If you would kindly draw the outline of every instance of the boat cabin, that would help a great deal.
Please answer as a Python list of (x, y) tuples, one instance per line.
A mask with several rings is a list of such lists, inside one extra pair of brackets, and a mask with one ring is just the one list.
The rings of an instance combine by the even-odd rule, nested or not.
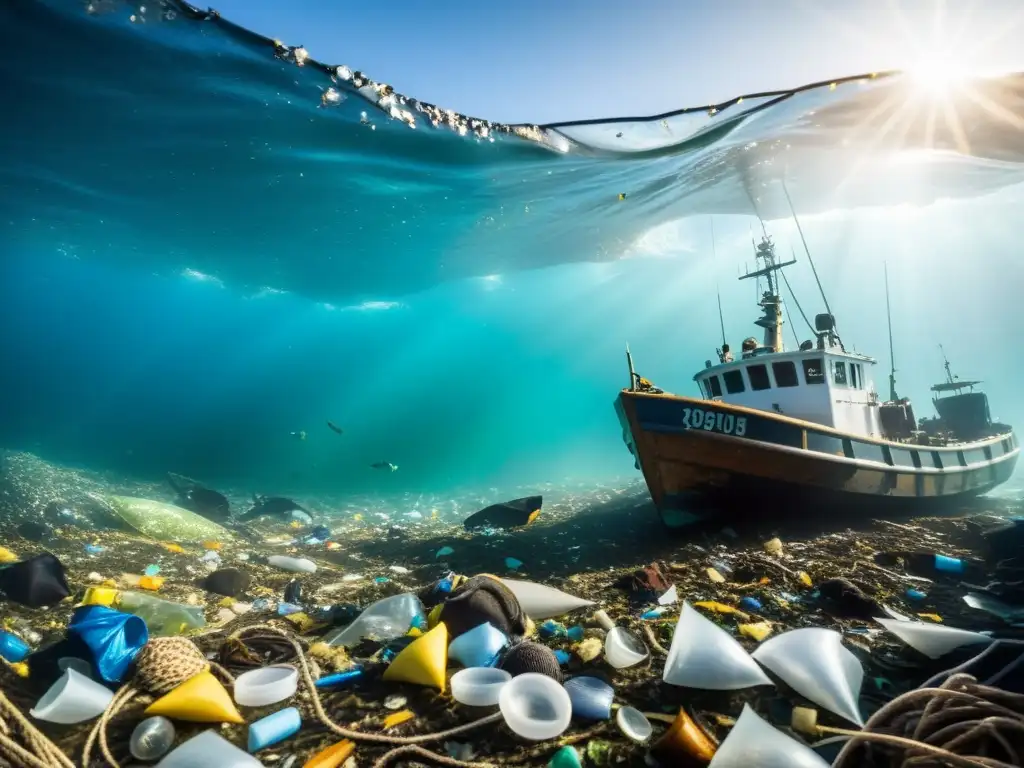
[(842, 351), (838, 348), (772, 352), (746, 355), (739, 360), (713, 365), (708, 360), (705, 369), (694, 376), (704, 398), (789, 416), (859, 435), (879, 437), (882, 433), (879, 421), (878, 398), (871, 372), (877, 361), (867, 356)]
[(763, 329), (763, 342), (751, 337), (742, 342), (740, 359), (734, 359), (726, 343), (718, 351), (719, 365), (706, 360), (705, 369), (694, 376), (704, 398), (786, 416), (827, 426), (850, 434), (877, 437), (883, 434), (878, 397), (872, 370), (876, 362), (873, 358), (847, 351), (838, 335), (834, 316), (829, 312), (817, 315), (812, 330), (816, 340), (803, 341), (798, 350), (787, 351), (783, 342), (783, 303), (778, 290), (776, 274), (796, 261), (778, 262), (771, 238), (765, 233), (760, 243), (755, 244), (755, 259), (764, 266), (739, 277), (766, 281), (759, 303), (763, 315), (754, 322)]

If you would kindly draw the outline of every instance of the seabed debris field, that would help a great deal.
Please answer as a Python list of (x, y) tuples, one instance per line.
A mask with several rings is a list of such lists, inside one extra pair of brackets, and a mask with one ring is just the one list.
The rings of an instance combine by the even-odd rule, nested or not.
[[(458, 518), (412, 502), (379, 507), (301, 500), (286, 512), (213, 520), (173, 505), (186, 478), (162, 485), (138, 484), (49, 464), (29, 454), (7, 453), (0, 482), (3, 631), (0, 635), (0, 766), (159, 765), (167, 766), (608, 765), (816, 766), (1020, 765), (1024, 749), (1024, 644), (1014, 626), (1024, 620), (1024, 562), (1015, 559), (1024, 530), (991, 501), (991, 514), (906, 521), (830, 521), (831, 530), (809, 532), (795, 521), (705, 526), (684, 536), (666, 536), (640, 484), (573, 493), (549, 505), (533, 494), (481, 503)], [(236, 512), (266, 501), (227, 496)]]

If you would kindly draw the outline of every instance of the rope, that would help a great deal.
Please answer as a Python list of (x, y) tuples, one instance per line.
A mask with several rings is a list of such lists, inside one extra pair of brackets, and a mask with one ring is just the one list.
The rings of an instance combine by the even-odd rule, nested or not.
[(406, 748), (423, 743), (444, 740), (483, 726), (503, 721), (503, 715), (499, 712), (465, 724), (439, 732), (408, 737), (399, 737), (355, 731), (343, 727), (331, 720), (324, 708), (314, 681), (303, 648), (287, 632), (271, 625), (254, 625), (233, 633), (229, 638), (239, 640), (249, 632), (270, 632), (283, 638), (291, 644), (299, 663), (302, 681), (310, 695), (313, 708), (321, 724), (334, 733), (350, 740), (389, 745), (403, 749), (394, 749), (387, 753), (375, 764), (375, 768), (386, 765), (389, 760), (402, 754), (413, 754), (453, 768), (494, 768), (493, 764), (460, 761), (419, 748), (412, 750)]
[[(48, 738), (36, 728), (0, 690), (0, 753), (16, 768), (74, 768), (73, 762)], [(21, 734), (29, 749), (27, 749), (16, 742), (12, 733), (16, 730)], [(6, 721), (13, 720), (14, 728)]]
[[(1014, 768), (1021, 765), (1021, 757), (1024, 753), (1024, 696), (978, 683), (976, 679), (966, 674), (952, 673), (938, 688), (924, 687), (907, 692), (882, 707), (867, 722), (861, 732), (829, 728), (818, 730), (850, 737), (833, 763), (833, 768), (851, 768), (867, 764), (899, 768), (915, 766), (961, 766), (965, 768)], [(892, 747), (887, 756), (872, 749), (875, 744)], [(1001, 753), (1012, 762), (1006, 762), (990, 755)]]

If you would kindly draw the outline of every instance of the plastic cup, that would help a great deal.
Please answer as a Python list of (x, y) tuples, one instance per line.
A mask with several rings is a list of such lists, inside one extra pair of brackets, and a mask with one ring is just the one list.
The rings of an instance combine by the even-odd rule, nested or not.
[(502, 687), (499, 696), (499, 707), (509, 728), (520, 737), (532, 741), (540, 741), (557, 737), (568, 728), (572, 714), (572, 704), (568, 693), (561, 685), (545, 675), (537, 673), (525, 673), (515, 677)]
[(611, 715), (611, 707), (614, 696), (614, 689), (601, 679), (590, 676), (579, 676), (570, 679), (562, 685), (569, 695), (572, 706), (572, 717), (588, 720), (608, 720)]
[(593, 601), (582, 599), (548, 586), (527, 581), (502, 578), (501, 580), (515, 595), (525, 613), (535, 620), (550, 618), (563, 615), (571, 611), (584, 607), (594, 605)]
[(234, 684), (234, 699), (238, 705), (252, 707), (261, 707), (276, 703), (292, 697), (296, 693), (298, 682), (298, 669), (292, 665), (280, 664), (249, 671), (239, 675)]
[(455, 673), (450, 680), (452, 697), (460, 703), (469, 706), (492, 706), (498, 704), (500, 692), (507, 683), (512, 680), (512, 675), (507, 671), (491, 667), (469, 667)]
[(863, 719), (859, 711), (858, 698), (864, 674), (860, 661), (842, 645), (842, 636), (834, 630), (810, 627), (787, 631), (762, 643), (752, 654), (753, 659), (773, 672), (796, 692), (813, 702), (857, 725), (863, 725)]
[(635, 707), (625, 706), (619, 709), (616, 715), (616, 722), (621, 732), (628, 738), (637, 743), (645, 743), (653, 733), (653, 726), (645, 715)]
[(911, 647), (930, 658), (937, 659), (961, 646), (992, 642), (993, 638), (980, 633), (947, 626), (914, 621), (905, 621), (877, 618), (876, 621)]
[(829, 768), (829, 764), (819, 755), (808, 747), (776, 729), (757, 715), (748, 705), (744, 705), (743, 711), (727, 737), (722, 743), (707, 768), (749, 768), (753, 766), (760, 768)]
[(644, 642), (638, 637), (624, 628), (616, 626), (607, 633), (604, 646), (605, 656), (608, 663), (617, 669), (624, 669), (643, 662), (649, 655), (649, 650)]
[(663, 680), (670, 685), (708, 690), (735, 690), (762, 685), (772, 685), (770, 679), (737, 640), (684, 601), (679, 620), (677, 624), (663, 672)]
[(486, 622), (459, 636), (450, 643), (448, 650), (448, 659), (457, 661), (465, 667), (480, 667), (491, 666), (497, 661), (497, 657), (501, 650), (507, 646), (508, 638), (499, 630), (490, 623)]
[(247, 747), (249, 752), (255, 752), (283, 741), (298, 732), (301, 727), (301, 715), (296, 707), (290, 707), (278, 711), (253, 723), (249, 726)]
[(210, 729), (183, 743), (157, 764), (157, 768), (263, 768), (260, 761), (238, 748)]
[(77, 724), (97, 717), (103, 713), (113, 698), (113, 694), (109, 689), (72, 669), (68, 668), (40, 699), (30, 713), (36, 719), (61, 724)]

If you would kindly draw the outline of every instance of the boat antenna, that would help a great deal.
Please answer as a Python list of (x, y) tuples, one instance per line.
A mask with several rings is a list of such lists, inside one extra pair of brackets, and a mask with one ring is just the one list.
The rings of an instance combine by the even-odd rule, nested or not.
[(629, 391), (636, 391), (636, 376), (633, 362), (628, 343), (626, 345), (626, 356), (630, 379)]
[(951, 367), (947, 357), (945, 354), (943, 345), (940, 342), (939, 346), (944, 362), (944, 366), (946, 373), (947, 379), (947, 383), (954, 384), (954, 377), (951, 373)]
[[(814, 327), (809, 320), (790, 285), (784, 270), (780, 269), (779, 272), (782, 277), (787, 290), (790, 296), (808, 327), (814, 336), (816, 332)], [(795, 251), (791, 248), (793, 255), (795, 261)], [(797, 345), (801, 344), (797, 335)], [(791, 325), (796, 336), (795, 326)]]
[(783, 190), (788, 203), (799, 234), (815, 279), (821, 295), (826, 311), (830, 316), (832, 313), (828, 301), (808, 247), (804, 234), (790, 197), (784, 178), (781, 181)]
[[(894, 350), (892, 328), (890, 301), (887, 266), (887, 262), (884, 262), (884, 269), (885, 287), (888, 331), (889, 339), (891, 368), (889, 376), (889, 400), (893, 402), (897, 400), (896, 386)], [(948, 362), (947, 364), (947, 376), (948, 374)]]
[[(724, 325), (724, 317), (722, 307), (720, 291), (720, 287), (716, 278), (716, 291), (717, 297), (723, 348), (727, 342), (726, 341), (726, 335)], [(713, 258), (717, 263), (717, 252), (715, 242), (715, 235), (714, 231), (713, 218), (710, 218)]]

